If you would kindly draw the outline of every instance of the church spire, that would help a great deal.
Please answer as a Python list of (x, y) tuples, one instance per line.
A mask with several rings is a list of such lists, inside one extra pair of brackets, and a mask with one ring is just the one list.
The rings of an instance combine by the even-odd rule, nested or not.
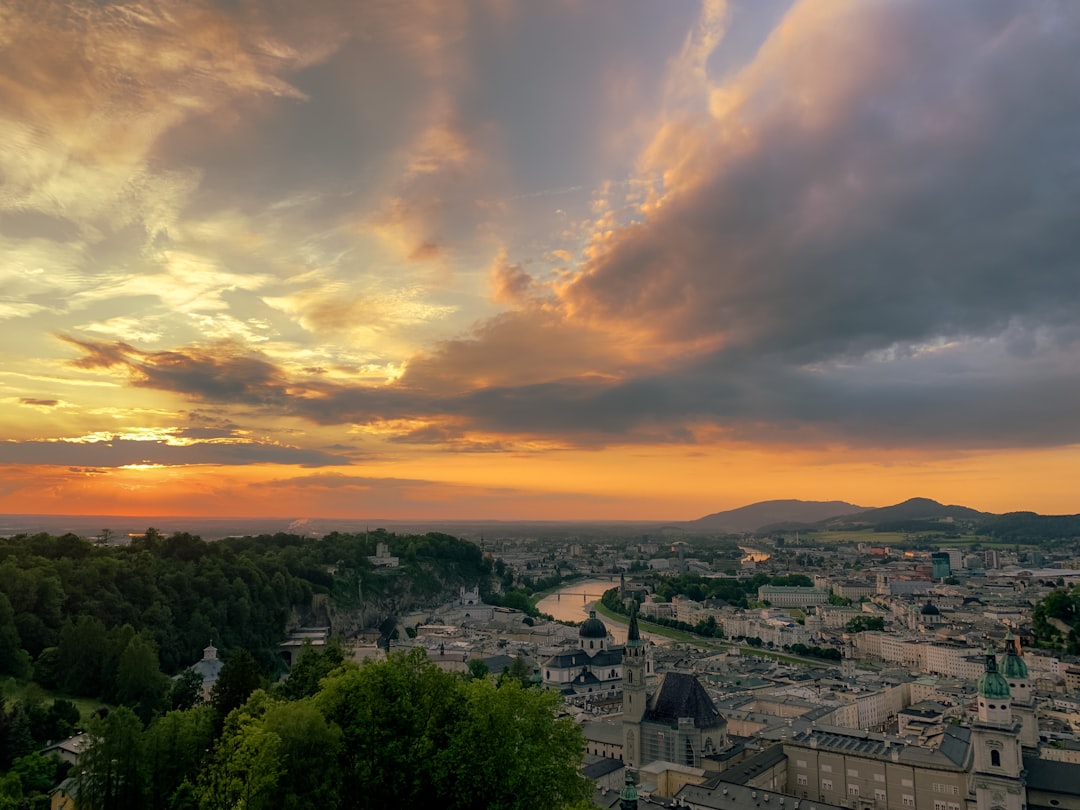
[(627, 641), (628, 647), (632, 642), (634, 646), (642, 646), (642, 641), (638, 625), (637, 616), (637, 604), (635, 602), (631, 609), (630, 619), (627, 637)]

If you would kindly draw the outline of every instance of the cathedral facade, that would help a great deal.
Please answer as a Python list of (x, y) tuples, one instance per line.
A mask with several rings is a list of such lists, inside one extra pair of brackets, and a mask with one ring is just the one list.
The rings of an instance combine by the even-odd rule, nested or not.
[(623, 705), (623, 758), (627, 768), (638, 768), (656, 761), (664, 761), (700, 768), (703, 757), (717, 753), (726, 747), (727, 723), (695, 676), (672, 672), (663, 675), (655, 692), (649, 693), (646, 680), (648, 669), (646, 647), (640, 636), (635, 608), (631, 616), (624, 654)]

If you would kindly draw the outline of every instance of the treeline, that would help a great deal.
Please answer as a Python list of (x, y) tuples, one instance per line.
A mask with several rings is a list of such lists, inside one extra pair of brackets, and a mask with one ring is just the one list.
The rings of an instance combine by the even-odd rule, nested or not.
[(814, 584), (810, 578), (802, 574), (774, 575), (759, 573), (747, 578), (707, 578), (696, 575), (682, 575), (663, 579), (657, 584), (655, 593), (664, 601), (668, 601), (677, 596), (684, 596), (694, 601), (700, 602), (709, 599), (721, 599), (733, 606), (747, 608), (750, 599), (756, 600), (757, 589), (765, 585), (810, 587)]
[(1002, 542), (1039, 544), (1054, 540), (1075, 540), (1080, 537), (1080, 515), (1041, 515), (1031, 512), (1014, 512), (990, 517), (980, 523), (977, 529), (979, 533), (988, 535)]
[[(578, 774), (583, 748), (581, 729), (569, 718), (557, 719), (558, 694), (526, 687), (512, 675), (480, 677), (442, 672), (419, 650), (362, 666), (343, 659), (341, 648), (332, 645), (325, 650), (305, 649), (288, 680), (271, 687), (256, 671), (253, 658), (240, 652), (226, 663), (209, 702), (156, 717), (146, 725), (126, 706), (91, 718), (87, 724), (88, 746), (64, 785), (81, 810), (288, 810), (438, 806), (452, 810), (585, 807), (592, 785)], [(48, 796), (33, 789), (64, 775), (53, 762), (35, 754), (22, 758), (0, 782), (0, 808), (48, 807)]]
[[(320, 540), (285, 534), (227, 539), (210, 543), (184, 532), (167, 537), (153, 529), (124, 546), (100, 545), (71, 534), (0, 537), (0, 687), (7, 676), (18, 681), (18, 699), (0, 702), (0, 807), (37, 808), (64, 771), (35, 753), (47, 743), (71, 735), (86, 719), (65, 695), (123, 707), (143, 727), (159, 722), (166, 713), (189, 708), (198, 701), (201, 680), (185, 668), (200, 659), (209, 642), (220, 648), (226, 672), (237, 668), (247, 673), (245, 684), (266, 683), (280, 675), (284, 666), (276, 650), (294, 608), (307, 609), (317, 593), (344, 607), (355, 606), (359, 593), (380, 595), (397, 589), (415, 598), (430, 598), (483, 582), (491, 568), (474, 544), (440, 533), (398, 536), (381, 530), (359, 534), (334, 533)], [(374, 571), (368, 559), (381, 541), (400, 559), (401, 567), (385, 574)], [(240, 705), (222, 693), (218, 708)]]
[[(308, 609), (315, 593), (343, 603), (355, 602), (361, 589), (370, 594), (405, 585), (413, 595), (432, 595), (482, 580), (491, 568), (475, 545), (441, 533), (401, 537), (381, 531), (354, 535), (337, 533), (318, 539), (281, 534), (206, 542), (185, 532), (166, 537), (151, 529), (125, 546), (101, 546), (71, 534), (58, 537), (43, 534), (0, 539), (0, 674), (35, 682), (47, 690), (131, 707), (144, 721), (171, 707), (171, 685), (167, 677), (200, 659), (204, 648), (211, 642), (225, 653), (238, 649), (249, 650), (264, 673), (277, 674), (283, 666), (276, 651), (294, 607)], [(393, 577), (375, 574), (368, 559), (382, 541), (402, 560)]]

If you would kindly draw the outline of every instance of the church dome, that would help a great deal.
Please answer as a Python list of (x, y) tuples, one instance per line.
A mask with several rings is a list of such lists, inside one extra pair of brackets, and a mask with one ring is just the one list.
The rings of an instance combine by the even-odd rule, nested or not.
[(602, 639), (607, 638), (607, 629), (604, 623), (597, 618), (595, 609), (590, 612), (590, 618), (584, 622), (579, 629), (579, 638)]
[(1001, 670), (1004, 677), (1008, 679), (1017, 680), (1026, 680), (1029, 676), (1026, 664), (1017, 650), (1013, 636), (1009, 633), (1006, 637), (1006, 653), (1001, 664)]
[(1010, 698), (1010, 689), (1007, 681), (997, 669), (996, 659), (992, 649), (988, 649), (986, 656), (986, 668), (984, 673), (978, 681), (978, 694), (984, 698), (1004, 699)]
[(940, 616), (940, 611), (938, 608), (928, 601), (921, 609), (921, 615), (926, 616)]

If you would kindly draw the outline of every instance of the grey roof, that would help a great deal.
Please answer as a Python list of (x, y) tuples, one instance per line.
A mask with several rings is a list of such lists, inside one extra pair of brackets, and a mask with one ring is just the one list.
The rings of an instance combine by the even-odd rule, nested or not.
[(576, 676), (572, 682), (575, 685), (582, 686), (595, 685), (601, 683), (600, 679), (595, 676), (591, 671), (584, 670)]
[(576, 650), (559, 653), (550, 657), (543, 662), (543, 667), (558, 668), (579, 668), (586, 665), (597, 667), (611, 667), (621, 665), (623, 661), (623, 647), (616, 647), (596, 652), (591, 657), (586, 650)]
[(624, 763), (618, 760), (602, 757), (596, 757), (596, 760), (584, 766), (581, 772), (587, 778), (595, 780), (619, 770), (624, 767)]
[(1075, 796), (1080, 796), (1080, 764), (1061, 762), (1039, 759), (1035, 757), (1025, 757), (1023, 761), (1027, 774), (1026, 780), (1029, 789), (1053, 793), (1057, 793)]
[(623, 741), (621, 717), (616, 718), (603, 718), (585, 721), (582, 725), (582, 730), (586, 740), (609, 744), (615, 744), (622, 745)]
[(201, 677), (204, 683), (212, 682), (216, 681), (224, 663), (221, 659), (207, 659), (205, 658), (186, 668), (196, 673)]
[(818, 725), (793, 735), (792, 743), (802, 746), (815, 746), (819, 749), (871, 758), (883, 759), (895, 756), (901, 762), (953, 770), (966, 770), (970, 752), (970, 728), (948, 725), (931, 738), (924, 740), (919, 744), (910, 744), (901, 739), (873, 732), (837, 727)]
[(781, 796), (795, 801), (787, 803), (792, 807), (798, 806), (803, 810), (841, 810), (838, 806), (819, 801), (801, 800), (791, 795), (738, 784), (723, 783), (710, 788), (702, 785), (686, 785), (676, 793), (676, 798), (698, 807), (711, 808), (717, 810), (746, 810), (751, 807), (760, 810), (779, 810)]
[(665, 723), (675, 726), (680, 718), (692, 718), (696, 728), (711, 728), (726, 725), (726, 721), (715, 706), (712, 700), (695, 676), (676, 672), (668, 672), (663, 677), (657, 691), (652, 697), (645, 717), (645, 721)]
[(786, 755), (782, 745), (774, 745), (723, 771), (716, 779), (717, 783), (745, 784), (749, 781), (763, 772), (769, 770), (785, 759)]

